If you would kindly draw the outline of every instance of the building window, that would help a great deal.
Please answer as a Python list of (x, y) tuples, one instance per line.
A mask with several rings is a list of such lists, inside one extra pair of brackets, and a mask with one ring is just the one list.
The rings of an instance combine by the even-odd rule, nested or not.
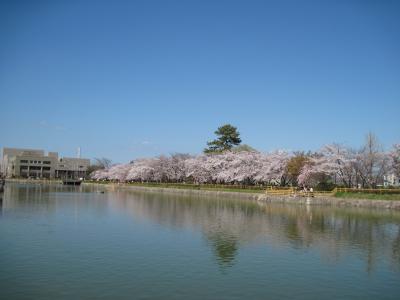
[(28, 163), (28, 160), (21, 160), (20, 163)]
[(51, 162), (49, 161), (43, 161), (43, 164), (51, 164)]

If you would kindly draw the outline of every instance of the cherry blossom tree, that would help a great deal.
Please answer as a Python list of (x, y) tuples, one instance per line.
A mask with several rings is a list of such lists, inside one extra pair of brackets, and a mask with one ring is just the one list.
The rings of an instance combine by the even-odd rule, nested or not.
[(281, 150), (276, 151), (265, 154), (260, 154), (260, 157), (258, 159), (258, 171), (255, 177), (256, 182), (263, 183), (271, 184), (275, 184), (279, 185), (284, 181), (286, 166), (290, 158), (290, 154), (288, 152)]
[(319, 151), (310, 157), (308, 161), (301, 171), (298, 178), (298, 185), (314, 185), (318, 184), (316, 177), (317, 175), (322, 174), (330, 176), (335, 182), (350, 187), (355, 184), (356, 178), (355, 166), (356, 158), (355, 152), (350, 148), (337, 144), (329, 144), (331, 145), (326, 145)]
[(389, 152), (390, 166), (391, 170), (394, 174), (396, 176), (399, 178), (400, 178), (400, 144), (395, 144), (392, 149), (390, 153)]
[(91, 179), (96, 180), (105, 180), (107, 179), (107, 175), (108, 171), (107, 169), (100, 169), (95, 171), (90, 174)]
[(117, 164), (119, 165), (115, 165), (108, 169), (107, 178), (109, 180), (114, 181), (123, 182), (126, 180), (126, 176), (131, 166), (131, 164)]
[(139, 159), (131, 162), (131, 167), (128, 172), (126, 177), (126, 181), (135, 181), (144, 182), (153, 181), (155, 169), (152, 165), (153, 159)]
[(168, 172), (167, 172), (169, 180), (173, 182), (181, 182), (185, 181), (186, 177), (186, 170), (185, 161), (191, 157), (189, 154), (177, 153), (173, 154), (172, 154), (170, 158)]

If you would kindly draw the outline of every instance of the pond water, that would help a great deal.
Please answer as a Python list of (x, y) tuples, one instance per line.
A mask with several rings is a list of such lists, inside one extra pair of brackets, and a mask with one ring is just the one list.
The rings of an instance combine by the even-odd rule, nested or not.
[(266, 204), (243, 200), (137, 192), (122, 190), (107, 190), (101, 186), (68, 187), (59, 185), (26, 185), (8, 183), (0, 202), (0, 299), (290, 299), (400, 299), (400, 212), (395, 211), (291, 205)]

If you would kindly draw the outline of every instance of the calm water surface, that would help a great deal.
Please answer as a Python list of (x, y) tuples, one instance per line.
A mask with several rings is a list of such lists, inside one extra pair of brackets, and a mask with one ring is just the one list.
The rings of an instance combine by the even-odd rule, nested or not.
[(57, 185), (29, 185), (7, 184), (0, 206), (0, 299), (250, 299), (400, 299), (400, 213), (382, 210), (341, 209), (307, 206), (266, 205), (254, 202), (219, 198), (193, 197), (115, 190), (108, 190), (103, 194), (98, 192), (105, 187), (65, 187)]

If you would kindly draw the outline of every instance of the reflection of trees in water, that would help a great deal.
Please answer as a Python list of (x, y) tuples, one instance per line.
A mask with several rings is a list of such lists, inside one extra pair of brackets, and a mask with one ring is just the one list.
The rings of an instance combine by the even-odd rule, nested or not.
[[(351, 252), (354, 255), (358, 256), (366, 262), (366, 269), (369, 273), (380, 258), (386, 257), (393, 259), (395, 251), (390, 250), (393, 248), (399, 251), (400, 244), (396, 244), (396, 237), (394, 233), (400, 231), (400, 216), (399, 212), (386, 211), (382, 210), (371, 210), (348, 208), (313, 207), (308, 210), (301, 206), (283, 207), (280, 210), (278, 207), (270, 206), (265, 208), (267, 214), (270, 214), (268, 218), (275, 218), (280, 216), (288, 242), (297, 247), (308, 247), (311, 245), (320, 249), (321, 255), (329, 259), (337, 259), (345, 253)], [(398, 258), (395, 264), (400, 265)]]
[(261, 204), (256, 202), (224, 199), (212, 199), (200, 196), (191, 197), (178, 195), (117, 191), (114, 195), (116, 199), (113, 203), (128, 211), (132, 212), (135, 218), (150, 218), (167, 226), (201, 228), (208, 243), (211, 247), (221, 265), (232, 265), (241, 245), (250, 243), (267, 242), (271, 246), (277, 247), (306, 248), (313, 247), (320, 250), (321, 256), (330, 259), (337, 259), (350, 252), (360, 256), (366, 263), (367, 272), (372, 270), (377, 260), (382, 257), (387, 257), (400, 266), (400, 213), (390, 211), (366, 210), (350, 208), (311, 207), (292, 205), (281, 205)]
[(397, 228), (397, 233), (395, 239), (394, 239), (391, 251), (392, 251), (392, 265), (393, 265), (398, 268), (400, 268), (400, 228)]
[[(177, 227), (201, 228), (207, 243), (213, 250), (218, 262), (222, 266), (230, 266), (233, 264), (239, 248), (239, 238), (241, 243), (255, 239), (259, 232), (253, 227), (259, 226), (258, 222), (259, 218), (253, 218), (254, 213), (263, 215), (256, 203), (247, 203), (244, 207), (241, 201), (233, 200), (227, 200), (192, 197), (186, 197), (171, 195), (164, 195), (148, 193), (136, 193), (129, 195), (120, 191), (116, 193), (118, 201), (114, 202), (125, 210), (132, 212), (135, 218), (150, 218), (163, 225)], [(134, 200), (130, 198), (134, 195)], [(248, 221), (257, 221), (256, 223)]]
[(96, 188), (85, 188), (79, 189), (53, 185), (7, 185), (3, 195), (2, 207), (3, 213), (10, 209), (21, 207), (38, 210), (55, 211), (56, 205), (70, 205), (70, 199), (75, 199), (77, 209), (96, 208), (100, 213), (107, 212), (107, 203), (95, 199), (109, 199), (108, 203), (130, 213), (136, 218), (151, 219), (166, 226), (201, 229), (207, 242), (215, 254), (219, 264), (229, 266), (233, 264), (241, 246), (251, 243), (267, 242), (272, 247), (308, 248), (312, 247), (319, 250), (322, 257), (329, 259), (338, 259), (350, 251), (365, 261), (367, 271), (371, 271), (378, 260), (384, 258), (392, 262), (398, 269), (400, 265), (400, 212), (393, 211), (346, 208), (336, 208), (295, 205), (262, 204), (257, 202), (210, 198), (199, 196), (189, 196), (140, 192), (129, 192), (121, 190), (106, 194), (88, 194), (88, 198), (81, 193), (70, 193), (81, 191), (94, 192)]
[(227, 234), (224, 232), (217, 232), (206, 235), (210, 245), (211, 245), (216, 256), (218, 263), (222, 266), (232, 266), (234, 262), (238, 249), (237, 239), (235, 236)]

